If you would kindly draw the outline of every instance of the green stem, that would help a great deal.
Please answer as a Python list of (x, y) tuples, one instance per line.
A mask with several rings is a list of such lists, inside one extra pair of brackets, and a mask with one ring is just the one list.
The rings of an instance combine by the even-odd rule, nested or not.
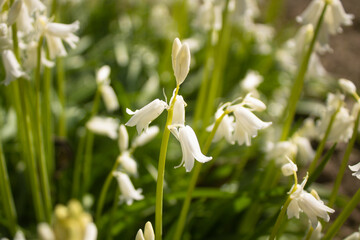
[(117, 168), (119, 164), (119, 162), (117, 159), (116, 161), (108, 175), (102, 188), (98, 203), (97, 205), (95, 218), (97, 223), (99, 223), (101, 214), (107, 193), (110, 185), (113, 178), (113, 172), (116, 171)]
[(310, 240), (313, 232), (314, 231), (313, 227), (310, 227), (310, 228), (305, 238), (305, 240)]
[(355, 143), (357, 135), (359, 123), (360, 111), (359, 111), (356, 117), (356, 121), (355, 122), (352, 136), (348, 144), (344, 154), (340, 168), (337, 175), (333, 189), (331, 193), (328, 206), (331, 208), (333, 207), (337, 197), (338, 191), (340, 187), (343, 176), (347, 167), (351, 152)]
[(340, 105), (331, 117), (329, 124), (327, 128), (324, 136), (317, 149), (314, 159), (309, 167), (309, 169), (308, 171), (310, 175), (312, 174), (316, 167), (319, 159), (320, 159), (321, 156), (325, 147), (326, 142), (330, 133), (334, 122), (336, 118), (336, 116), (339, 111), (341, 107), (341, 105)]
[(42, 191), (45, 205), (45, 209), (46, 217), (47, 222), (50, 222), (52, 213), (52, 206), (49, 181), (47, 165), (45, 155), (44, 142), (44, 138), (42, 130), (41, 103), (41, 80), (40, 76), (41, 60), (41, 52), (43, 41), (43, 36), (41, 36), (38, 44), (37, 55), (37, 66), (35, 72), (35, 80), (36, 102), (36, 128), (38, 137), (38, 141), (36, 145), (40, 160), (40, 175)]
[[(84, 188), (82, 192), (83, 195), (88, 189), (91, 175), (92, 155), (92, 151), (94, 139), (94, 135), (91, 131), (87, 130), (86, 133), (85, 154), (85, 156), (83, 166), (83, 182)], [(100, 92), (99, 88), (97, 88), (95, 96), (91, 113), (90, 119), (96, 115), (98, 111), (100, 100)]]
[(10, 222), (9, 227), (10, 233), (14, 236), (16, 232), (17, 224), (17, 216), (13, 197), (11, 191), (11, 187), (9, 178), (7, 170), (6, 161), (4, 156), (2, 144), (1, 139), (0, 140), (0, 176), (1, 182), (0, 186), (1, 192), (2, 197), (3, 209), (6, 215), (6, 217), (9, 221)]
[(323, 239), (324, 240), (328, 240), (333, 239), (340, 228), (346, 220), (350, 215), (355, 208), (357, 207), (360, 202), (360, 189), (359, 189), (338, 217), (335, 221), (331, 226), (325, 235)]
[(58, 96), (60, 103), (61, 107), (60, 118), (59, 116), (58, 136), (66, 138), (66, 109), (65, 84), (65, 75), (63, 62), (63, 58), (57, 58), (56, 62), (57, 78)]
[(168, 143), (170, 135), (170, 131), (168, 127), (171, 125), (173, 116), (173, 110), (176, 99), (179, 89), (179, 85), (177, 85), (172, 102), (170, 103), (170, 107), (168, 111), (167, 120), (165, 126), (161, 144), (160, 153), (159, 155), (158, 172), (156, 190), (156, 196), (155, 219), (155, 232), (156, 240), (162, 240), (162, 230), (163, 196), (163, 188), (164, 180), (165, 166)]
[(273, 229), (270, 236), (269, 240), (274, 240), (280, 227), (284, 217), (287, 209), (291, 201), (290, 197), (288, 197), (280, 212), (276, 221)]
[[(200, 172), (201, 172), (202, 164), (196, 162), (187, 192), (187, 194), (183, 204), (182, 207), (179, 219), (176, 227), (175, 234), (173, 239), (176, 240), (180, 240), (182, 235), (185, 224), (186, 219), (189, 209), (192, 198), (192, 195), (196, 185)], [(214, 126), (210, 134), (207, 139), (203, 149), (204, 154), (208, 154), (207, 153), (211, 145), (211, 143), (218, 128), (222, 120), (229, 112), (225, 111), (215, 122)]]
[(288, 136), (290, 131), (291, 125), (293, 121), (296, 109), (297, 103), (299, 100), (301, 95), (304, 82), (305, 74), (306, 74), (310, 58), (314, 48), (324, 17), (328, 4), (326, 1), (323, 8), (315, 29), (315, 31), (311, 42), (306, 54), (302, 60), (299, 70), (294, 82), (293, 86), (291, 90), (290, 97), (286, 110), (287, 115), (285, 121), (281, 138), (281, 141), (285, 141)]

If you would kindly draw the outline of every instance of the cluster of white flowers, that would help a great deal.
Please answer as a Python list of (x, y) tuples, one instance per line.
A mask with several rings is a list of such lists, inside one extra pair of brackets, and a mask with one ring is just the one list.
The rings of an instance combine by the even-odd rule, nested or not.
[[(271, 122), (264, 122), (257, 117), (252, 111), (263, 111), (266, 109), (266, 105), (258, 99), (251, 96), (251, 94), (247, 94), (241, 102), (237, 104), (227, 103), (223, 105), (219, 108), (215, 114), (215, 118), (217, 119), (226, 112), (227, 113), (221, 121), (217, 130), (214, 137), (214, 141), (218, 141), (224, 137), (230, 144), (234, 144), (237, 141), (239, 145), (243, 145), (244, 143), (248, 146), (252, 145), (251, 144), (251, 138), (256, 137), (259, 130), (269, 127), (271, 124)], [(207, 128), (208, 131), (212, 131), (214, 124)], [(231, 112), (235, 116), (228, 116)]]
[[(25, 71), (21, 67), (14, 54), (12, 43), (8, 29), (15, 23), (17, 26), (17, 35), (19, 39), (19, 47), (25, 52), (20, 57), (24, 64), (26, 71), (30, 71), (36, 66), (37, 50), (40, 38), (45, 37), (51, 60), (57, 57), (62, 57), (68, 55), (62, 41), (65, 41), (71, 48), (75, 48), (79, 38), (74, 34), (79, 28), (79, 22), (77, 21), (71, 24), (54, 23), (47, 16), (47, 8), (40, 0), (16, 0), (4, 14), (7, 16), (7, 21), (0, 24), (0, 30), (1, 53), (4, 66), (6, 73), (6, 77), (4, 83), (7, 84), (16, 79), (22, 77), (26, 77)], [(42, 54), (41, 63), (48, 67), (52, 67), (54, 64), (45, 58), (44, 54)], [(0, 7), (2, 7), (6, 1), (1, 1)]]
[(183, 157), (180, 166), (185, 166), (187, 172), (191, 171), (194, 165), (194, 159), (195, 159), (203, 163), (213, 159), (202, 154), (196, 135), (191, 127), (185, 124), (185, 108), (186, 104), (182, 96), (176, 94), (179, 88), (187, 76), (190, 68), (190, 59), (191, 59), (189, 47), (187, 43), (182, 44), (178, 38), (176, 38), (173, 43), (172, 52), (172, 64), (177, 84), (177, 88), (175, 89), (169, 105), (164, 101), (157, 99), (154, 100), (142, 108), (134, 112), (128, 109), (127, 110), (128, 114), (133, 115), (125, 125), (128, 126), (136, 126), (139, 135), (144, 129), (148, 129), (149, 124), (159, 116), (165, 109), (169, 110), (172, 106), (173, 115), (171, 125), (167, 126), (179, 141), (182, 149)]

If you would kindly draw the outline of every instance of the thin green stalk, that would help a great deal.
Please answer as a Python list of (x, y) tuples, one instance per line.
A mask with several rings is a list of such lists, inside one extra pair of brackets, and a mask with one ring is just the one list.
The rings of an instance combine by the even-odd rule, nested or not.
[(44, 198), (45, 210), (46, 218), (47, 222), (50, 222), (52, 213), (52, 204), (50, 191), (50, 187), (48, 173), (47, 164), (45, 156), (44, 141), (44, 137), (42, 129), (41, 104), (41, 79), (40, 75), (41, 61), (41, 51), (44, 37), (42, 35), (39, 40), (37, 52), (37, 66), (35, 70), (35, 80), (36, 102), (36, 128), (38, 137), (38, 141), (36, 145), (40, 160), (40, 176), (43, 198)]
[[(183, 204), (178, 222), (176, 227), (175, 234), (173, 239), (176, 240), (180, 240), (182, 235), (185, 224), (186, 219), (189, 209), (192, 198), (192, 195), (196, 185), (202, 166), (203, 165), (197, 162), (196, 162), (194, 167), (193, 172), (189, 185), (187, 192), (187, 194)], [(222, 120), (229, 112), (225, 111), (224, 112), (217, 120), (216, 120), (213, 128), (210, 134), (207, 139), (203, 149), (204, 154), (208, 154), (207, 153), (211, 145), (211, 143), (218, 128)]]
[(63, 62), (63, 58), (57, 58), (56, 62), (57, 78), (57, 90), (59, 101), (60, 101), (61, 109), (59, 120), (58, 132), (58, 136), (66, 138), (66, 107), (65, 86), (65, 75)]
[[(87, 129), (86, 133), (85, 154), (83, 166), (83, 184), (84, 190), (83, 188), (82, 194), (84, 194), (88, 189), (91, 175), (92, 155), (94, 136), (92, 132)], [(94, 117), (97, 114), (99, 106), (100, 100), (100, 91), (97, 87), (93, 104), (90, 118)]]
[(343, 176), (347, 167), (351, 152), (352, 152), (353, 147), (356, 140), (358, 129), (359, 123), (360, 111), (359, 111), (356, 117), (356, 121), (355, 122), (352, 136), (348, 144), (343, 157), (341, 165), (336, 178), (334, 186), (331, 193), (328, 206), (331, 208), (333, 207), (337, 197), (338, 191), (340, 187)]
[(265, 18), (266, 23), (271, 23), (275, 21), (277, 16), (278, 17), (282, 14), (278, 14), (282, 12), (283, 4), (283, 0), (271, 0), (270, 2), (269, 0), (268, 8), (266, 14), (266, 20)]
[(312, 174), (316, 167), (319, 159), (320, 159), (321, 156), (325, 147), (326, 142), (330, 133), (334, 122), (337, 114), (339, 111), (341, 107), (342, 106), (338, 106), (337, 110), (335, 111), (331, 117), (329, 124), (327, 128), (324, 136), (318, 147), (314, 158), (312, 162), (309, 167), (308, 171), (310, 175)]
[(119, 164), (119, 162), (120, 161), (116, 160), (111, 170), (108, 175), (102, 188), (101, 191), (98, 203), (97, 205), (95, 218), (97, 223), (99, 223), (100, 219), (106, 196), (107, 193), (110, 185), (113, 178), (113, 173), (117, 168)]
[(17, 224), (17, 216), (13, 197), (12, 195), (10, 182), (7, 170), (6, 161), (4, 156), (2, 144), (1, 139), (0, 140), (0, 176), (1, 182), (0, 186), (2, 198), (3, 207), (6, 217), (10, 223), (9, 225), (9, 229), (12, 235), (14, 236), (16, 232)]
[(314, 231), (313, 227), (310, 227), (310, 228), (305, 238), (305, 240), (310, 240), (313, 232)]
[(293, 121), (296, 109), (296, 107), (301, 95), (305, 77), (307, 70), (310, 58), (314, 48), (324, 17), (328, 4), (326, 1), (325, 3), (318, 21), (315, 30), (313, 37), (305, 56), (302, 60), (299, 70), (291, 90), (290, 97), (286, 110), (287, 116), (283, 128), (282, 136), (281, 137), (281, 141), (286, 140), (288, 136), (290, 131), (291, 125)]
[(156, 196), (155, 219), (155, 232), (156, 240), (162, 240), (162, 229), (163, 197), (163, 188), (164, 180), (165, 166), (168, 143), (170, 135), (170, 131), (168, 127), (172, 122), (174, 105), (176, 101), (176, 97), (178, 93), (179, 89), (179, 85), (177, 85), (174, 95), (173, 99), (168, 110), (167, 120), (164, 129), (159, 156), (158, 171), (156, 190)]
[(329, 240), (334, 238), (336, 234), (339, 230), (348, 217), (349, 217), (353, 210), (357, 207), (360, 202), (360, 188), (343, 210), (335, 221), (331, 226), (325, 235), (323, 239), (324, 240)]

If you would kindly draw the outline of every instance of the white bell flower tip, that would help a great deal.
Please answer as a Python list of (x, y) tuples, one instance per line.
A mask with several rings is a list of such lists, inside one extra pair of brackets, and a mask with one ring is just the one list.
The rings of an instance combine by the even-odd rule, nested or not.
[(173, 42), (172, 49), (172, 66), (175, 73), (176, 65), (176, 58), (179, 51), (182, 45), (180, 40), (178, 39), (180, 38), (175, 38)]
[(349, 165), (349, 169), (352, 171), (359, 171), (360, 169), (360, 162), (356, 164), (351, 166), (352, 165)]
[(46, 10), (46, 7), (41, 1), (37, 0), (26, 0), (24, 1), (27, 6), (28, 6), (30, 14), (35, 13), (33, 12), (38, 11), (42, 12)]
[(87, 224), (85, 230), (85, 235), (83, 239), (84, 240), (95, 240), (97, 239), (97, 235), (98, 233), (96, 225), (92, 222), (91, 222)]
[(185, 123), (185, 108), (187, 105), (182, 96), (180, 95), (179, 94), (176, 98), (176, 99), (173, 110), (173, 114), (172, 125), (184, 125)]
[(24, 233), (20, 230), (17, 230), (17, 231), (14, 237), (14, 240), (26, 240)]
[(40, 238), (40, 239), (45, 240), (55, 240), (55, 236), (53, 231), (48, 223), (46, 223), (42, 222), (37, 225), (37, 232)]
[(180, 166), (184, 165), (186, 169), (187, 173), (191, 171), (194, 165), (194, 158), (198, 161), (202, 163), (209, 162), (212, 158), (213, 157), (208, 157), (202, 154), (196, 135), (192, 128), (189, 126), (181, 126), (183, 127), (179, 127), (178, 135), (178, 139), (181, 145), (182, 153), (183, 154), (182, 161), (180, 164)]
[(4, 65), (6, 76), (6, 77), (3, 83), (6, 85), (7, 85), (12, 81), (21, 77), (27, 78), (27, 76), (22, 70), (14, 54), (11, 50), (4, 50), (2, 53), (2, 60)]
[(119, 134), (118, 143), (120, 151), (123, 152), (127, 150), (128, 148), (129, 138), (127, 130), (125, 125), (121, 124), (119, 127)]
[(112, 112), (118, 109), (119, 107), (117, 96), (114, 90), (111, 86), (107, 85), (105, 85), (101, 87), (101, 92), (105, 105), (106, 108), (108, 112)]
[(146, 240), (144, 236), (143, 231), (140, 229), (139, 229), (136, 235), (135, 240)]
[(148, 240), (155, 240), (155, 236), (153, 228), (151, 222), (148, 221), (145, 225), (144, 234), (145, 239)]
[(263, 77), (258, 72), (254, 71), (249, 71), (245, 77), (241, 82), (241, 86), (245, 91), (250, 92), (256, 89), (263, 81)]
[(352, 95), (356, 93), (356, 85), (355, 87), (354, 83), (349, 80), (341, 78), (340, 80), (339, 78), (339, 84), (342, 90), (347, 93)]
[(50, 55), (50, 59), (54, 59), (57, 57), (63, 57), (67, 56), (67, 53), (63, 44), (60, 38), (48, 35), (45, 35), (47, 42), (49, 50)]
[(10, 26), (15, 23), (21, 11), (22, 5), (23, 5), (23, 1), (21, 0), (16, 0), (11, 6), (11, 7), (8, 13), (7, 25)]
[(293, 162), (287, 155), (286, 158), (288, 161), (288, 163), (283, 165), (281, 169), (284, 176), (289, 176), (294, 174), (294, 172), (296, 173), (298, 169), (296, 164), (294, 163)]
[(111, 68), (107, 65), (105, 65), (101, 67), (96, 73), (96, 82), (101, 85), (102, 84), (107, 83), (107, 82), (110, 76), (111, 70)]
[(70, 24), (54, 23), (51, 23), (53, 22), (47, 24), (46, 30), (47, 34), (62, 38), (66, 38), (72, 33), (76, 32), (80, 27), (80, 22), (78, 21), (76, 21)]
[(138, 134), (142, 134), (141, 133), (144, 129), (146, 130), (151, 122), (157, 118), (164, 110), (168, 108), (168, 105), (164, 101), (157, 99), (156, 99), (151, 102), (142, 108), (134, 112), (128, 109), (126, 111), (129, 115), (133, 115), (125, 125), (128, 126), (136, 126)]
[(251, 94), (247, 94), (243, 101), (243, 104), (247, 105), (250, 109), (254, 111), (258, 111), (260, 112), (266, 110), (266, 105), (260, 100), (251, 96)]
[(287, 209), (287, 214), (289, 220), (291, 218), (294, 217), (296, 218), (299, 219), (299, 215), (301, 210), (298, 205), (297, 200), (292, 200), (289, 205)]
[(117, 179), (120, 189), (122, 195), (119, 197), (121, 201), (124, 201), (128, 204), (126, 205), (131, 205), (134, 199), (135, 200), (141, 200), (145, 197), (142, 195), (141, 196), (142, 190), (143, 189), (135, 189), (128, 175), (119, 171), (117, 171), (113, 173), (113, 176)]
[(118, 160), (119, 162), (126, 172), (132, 175), (136, 176), (137, 174), (137, 162), (131, 157), (129, 152), (128, 151), (124, 151), (118, 158)]
[(145, 145), (147, 143), (153, 139), (159, 132), (160, 131), (158, 126), (150, 126), (149, 128), (144, 131), (133, 140), (132, 147), (134, 148)]
[(177, 54), (176, 59), (175, 69), (174, 71), (177, 83), (177, 85), (181, 85), (187, 76), (189, 72), (190, 68), (190, 59), (191, 61), (190, 49), (187, 43), (184, 43), (181, 47)]

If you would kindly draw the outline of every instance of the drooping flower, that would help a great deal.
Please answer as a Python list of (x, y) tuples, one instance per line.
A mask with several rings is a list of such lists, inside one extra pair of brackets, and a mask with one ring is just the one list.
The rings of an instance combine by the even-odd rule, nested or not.
[(113, 173), (114, 177), (117, 179), (119, 186), (121, 194), (120, 199), (122, 201), (124, 201), (128, 204), (126, 205), (130, 205), (132, 204), (134, 200), (141, 200), (145, 197), (142, 195), (141, 196), (142, 189), (135, 189), (128, 175), (119, 171), (117, 171)]
[[(173, 114), (172, 125), (184, 125), (185, 123), (185, 108), (187, 105), (182, 96), (181, 95), (177, 95), (173, 110)], [(172, 100), (171, 98), (170, 103)]]
[(178, 167), (185, 166), (186, 172), (190, 172), (192, 169), (194, 165), (194, 159), (195, 159), (200, 162), (203, 163), (210, 161), (213, 157), (208, 157), (203, 154), (202, 154), (198, 140), (195, 133), (191, 127), (189, 126), (181, 126), (177, 129), (176, 127), (172, 127), (170, 130), (179, 141), (181, 146), (182, 152), (182, 160), (179, 166), (176, 167)]
[(296, 135), (292, 138), (292, 142), (296, 145), (297, 149), (297, 152), (299, 159), (305, 163), (307, 163), (311, 161), (314, 157), (315, 156), (315, 152), (311, 145), (310, 141), (308, 138), (300, 136), (301, 135)]
[(119, 133), (118, 142), (119, 148), (121, 152), (126, 151), (128, 148), (129, 137), (125, 125), (121, 124), (119, 127)]
[(245, 92), (249, 92), (256, 96), (258, 96), (258, 94), (257, 87), (263, 82), (263, 78), (258, 72), (254, 71), (249, 71), (245, 77), (241, 82), (241, 89), (245, 91)]
[(358, 178), (359, 180), (360, 178), (360, 162), (356, 164), (351, 166), (349, 165), (350, 170), (353, 171), (352, 176), (354, 176)]
[(8, 26), (4, 23), (0, 23), (0, 51), (11, 49), (12, 45), (11, 41), (9, 40), (8, 33)]
[(261, 120), (254, 114), (248, 109), (239, 105), (233, 105), (235, 106), (230, 106), (228, 109), (233, 111), (236, 120), (235, 124), (235, 128), (233, 138), (237, 141), (239, 145), (245, 144), (248, 146), (252, 145), (251, 144), (251, 138), (257, 136), (257, 132), (258, 130), (266, 128), (271, 125), (271, 122), (264, 122)]
[(124, 151), (119, 155), (117, 160), (121, 165), (124, 170), (128, 173), (132, 175), (137, 175), (137, 164), (135, 160), (132, 157), (128, 151)]
[(352, 82), (349, 80), (342, 78), (340, 79), (339, 80), (339, 84), (342, 90), (347, 93), (351, 95), (357, 94), (356, 93), (356, 87), (353, 82)]
[(178, 86), (182, 84), (183, 80), (184, 81), (188, 74), (190, 69), (190, 60), (191, 58), (190, 51), (189, 47), (187, 43), (181, 44), (180, 39), (176, 38), (173, 43), (172, 52), (172, 65), (177, 84)]
[(53, 59), (57, 57), (62, 57), (68, 55), (62, 42), (63, 39), (71, 48), (76, 48), (76, 44), (79, 40), (79, 37), (74, 34), (80, 27), (79, 21), (76, 21), (70, 24), (66, 24), (56, 23), (50, 22), (48, 18), (44, 16), (39, 16), (37, 19), (37, 26), (39, 30), (39, 35), (44, 35), (47, 41), (48, 46), (50, 54), (50, 58)]
[(155, 236), (153, 228), (151, 222), (148, 221), (145, 225), (144, 234), (142, 230), (143, 229), (139, 229), (139, 231), (137, 233), (135, 240), (155, 240)]
[(91, 131), (97, 134), (103, 135), (107, 136), (112, 139), (116, 139), (118, 136), (118, 132), (117, 132), (119, 125), (119, 121), (116, 119), (108, 117), (93, 117), (86, 123), (86, 127)]
[(293, 162), (289, 157), (286, 157), (288, 161), (288, 163), (284, 164), (281, 168), (281, 170), (284, 176), (289, 176), (294, 174), (295, 172), (295, 175), (298, 169), (296, 164), (294, 163)]
[[(228, 143), (233, 144), (235, 143), (232, 135), (234, 130), (234, 126), (233, 128), (234, 122), (234, 117), (227, 114), (224, 117), (220, 123), (216, 132), (213, 138), (213, 142), (217, 142), (223, 138), (225, 138)], [(215, 114), (215, 119), (218, 119), (224, 112), (223, 108), (221, 107), (220, 107)], [(214, 127), (215, 124), (213, 124), (208, 127), (207, 126), (207, 131), (212, 131)]]
[(132, 148), (136, 148), (144, 145), (153, 139), (159, 132), (159, 127), (157, 126), (150, 126), (147, 130), (143, 131), (140, 135), (136, 136), (132, 143)]
[(290, 196), (291, 201), (287, 209), (287, 214), (289, 219), (293, 217), (299, 218), (300, 212), (304, 212), (308, 217), (310, 221), (313, 228), (316, 228), (318, 224), (318, 217), (323, 218), (327, 223), (330, 219), (328, 213), (334, 213), (335, 211), (331, 208), (327, 207), (318, 197), (317, 192), (308, 193), (304, 188), (306, 184), (308, 177), (308, 175), (304, 180), (301, 185), (297, 185), (295, 190)]
[(7, 85), (12, 81), (18, 78), (22, 77), (26, 77), (26, 75), (22, 70), (14, 54), (11, 50), (5, 50), (1, 52), (2, 56), (2, 59), (4, 66), (6, 74), (6, 75), (5, 79), (3, 83), (6, 85)]
[(102, 96), (106, 108), (108, 112), (112, 112), (118, 109), (119, 107), (118, 99), (114, 90), (110, 85), (110, 72), (111, 70), (109, 66), (105, 65), (100, 68), (96, 73), (96, 80), (97, 84)]
[(129, 109), (126, 109), (126, 111), (129, 115), (133, 115), (130, 119), (125, 125), (128, 126), (135, 126), (136, 124), (136, 128), (139, 135), (144, 129), (146, 130), (151, 122), (155, 119), (168, 107), (167, 103), (161, 100), (157, 99), (156, 99), (151, 102), (142, 108), (134, 112)]

